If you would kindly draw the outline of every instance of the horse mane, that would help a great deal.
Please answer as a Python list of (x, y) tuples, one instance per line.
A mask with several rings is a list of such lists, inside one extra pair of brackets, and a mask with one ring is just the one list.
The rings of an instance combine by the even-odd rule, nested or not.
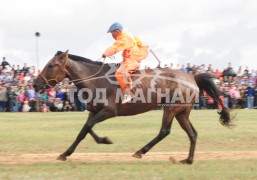
[[(103, 62), (95, 61), (93, 61), (89, 59), (79, 56), (70, 54), (68, 54), (68, 56), (71, 60), (76, 61), (84, 62), (97, 65), (100, 66), (102, 66)], [(61, 51), (58, 51), (55, 55), (56, 56), (60, 55), (64, 52)]]

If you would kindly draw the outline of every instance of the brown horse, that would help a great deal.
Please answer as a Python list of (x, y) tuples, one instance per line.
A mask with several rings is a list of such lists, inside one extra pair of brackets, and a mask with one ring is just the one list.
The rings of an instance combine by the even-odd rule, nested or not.
[(116, 116), (128, 116), (137, 114), (152, 110), (162, 106), (164, 111), (161, 128), (157, 136), (151, 141), (135, 153), (132, 157), (141, 158), (146, 153), (155, 145), (169, 134), (174, 117), (176, 118), (182, 128), (187, 134), (190, 140), (190, 144), (189, 157), (180, 162), (190, 164), (193, 162), (196, 141), (197, 137), (197, 133), (189, 119), (189, 115), (194, 104), (197, 98), (194, 98), (194, 94), (198, 94), (199, 90), (204, 90), (213, 98), (216, 103), (222, 107), (220, 113), (220, 121), (223, 126), (230, 126), (231, 120), (229, 110), (222, 103), (218, 89), (212, 79), (216, 77), (211, 74), (199, 74), (194, 76), (179, 70), (174, 70), (167, 68), (160, 68), (137, 71), (132, 74), (132, 78), (134, 83), (133, 90), (135, 97), (131, 103), (121, 104), (122, 93), (114, 77), (114, 73), (117, 67), (112, 64), (105, 64), (70, 54), (67, 52), (58, 52), (47, 64), (41, 73), (36, 79), (34, 85), (35, 90), (38, 91), (55, 85), (66, 77), (73, 81), (78, 90), (82, 91), (81, 96), (88, 101), (88, 111), (90, 112), (87, 120), (77, 137), (70, 147), (58, 157), (58, 160), (64, 160), (73, 153), (80, 142), (85, 138), (88, 133), (94, 138), (97, 143), (109, 144), (113, 142), (106, 137), (100, 137), (94, 133), (92, 129), (95, 124)]

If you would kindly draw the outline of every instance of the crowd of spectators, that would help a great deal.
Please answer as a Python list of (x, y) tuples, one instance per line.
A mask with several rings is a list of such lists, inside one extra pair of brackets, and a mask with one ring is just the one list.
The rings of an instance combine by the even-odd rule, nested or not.
[[(221, 98), (225, 106), (231, 108), (257, 109), (257, 70), (250, 70), (247, 65), (244, 69), (240, 66), (236, 71), (229, 62), (228, 64), (229, 65), (222, 70), (216, 69), (214, 70), (211, 64), (207, 67), (203, 64), (200, 66), (193, 65), (192, 67), (188, 62), (187, 66), (182, 65), (180, 69), (178, 64), (175, 68), (179, 69), (185, 72), (193, 74), (204, 73), (211, 73), (215, 74), (218, 78), (215, 82), (217, 86), (221, 93)], [(195, 109), (215, 109), (219, 107), (217, 105), (211, 97), (207, 95), (205, 91), (201, 91), (199, 95), (199, 103), (195, 103)]]
[(86, 111), (86, 104), (79, 101), (77, 94), (70, 90), (75, 87), (70, 84), (68, 79), (65, 79), (57, 85), (49, 89), (42, 94), (36, 93), (33, 87), (33, 83), (36, 77), (39, 72), (36, 72), (36, 68), (33, 66), (28, 67), (25, 62), (21, 68), (19, 65), (10, 65), (3, 57), (2, 63), (0, 63), (0, 112), (50, 112), (63, 111)]
[[(3, 58), (0, 67), (0, 112), (45, 112), (68, 111), (85, 111), (87, 105), (79, 101), (78, 94), (70, 90), (75, 87), (69, 83), (69, 79), (65, 79), (57, 85), (49, 89), (42, 94), (36, 93), (33, 87), (33, 82), (39, 72), (37, 72), (35, 66), (28, 66), (25, 62), (22, 67), (18, 65), (11, 65)], [(230, 64), (221, 71), (218, 69), (214, 70), (211, 64), (207, 67), (203, 64), (200, 66), (193, 65), (191, 67), (189, 63), (186, 65), (179, 66), (178, 63), (175, 68), (172, 64), (164, 66), (170, 68), (179, 69), (187, 73), (195, 74), (202, 73), (214, 73), (219, 77), (216, 83), (221, 93), (221, 97), (225, 106), (231, 108), (243, 108), (252, 109), (257, 107), (257, 71), (248, 69), (247, 66), (244, 70), (240, 66), (236, 71)], [(199, 102), (195, 103), (194, 109), (214, 109), (218, 108), (212, 98), (206, 94), (203, 90), (199, 95)]]

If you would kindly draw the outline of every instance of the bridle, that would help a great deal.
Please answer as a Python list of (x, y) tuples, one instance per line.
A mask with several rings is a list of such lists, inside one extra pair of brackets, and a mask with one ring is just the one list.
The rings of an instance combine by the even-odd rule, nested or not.
[(59, 76), (63, 74), (61, 73), (63, 73), (67, 74), (68, 72), (65, 67), (67, 63), (67, 59), (69, 58), (65, 58), (65, 62), (63, 66), (61, 66), (62, 71), (60, 71), (56, 77), (51, 79), (47, 79), (42, 73), (42, 71), (39, 75), (44, 79), (45, 83), (44, 87), (45, 89), (48, 85), (48, 87), (52, 87), (50, 84), (51, 81), (55, 81), (56, 83), (57, 84), (63, 80), (58, 80)]
[[(70, 73), (66, 70), (65, 66), (66, 68), (67, 60), (69, 58), (65, 58), (65, 62), (63, 66), (61, 66), (62, 71), (60, 71), (58, 75), (54, 78), (50, 79), (47, 79), (42, 73), (38, 74), (44, 79), (45, 83), (44, 87), (45, 89), (48, 85), (48, 87), (52, 87), (49, 82), (53, 81), (57, 82), (55, 83), (57, 84), (63, 80), (58, 80), (59, 76), (62, 75), (63, 72), (67, 74), (68, 74)], [(75, 84), (81, 83), (82, 82), (86, 80), (95, 76), (100, 73), (104, 66), (104, 64), (105, 58), (104, 58), (101, 68), (94, 74), (84, 78), (69, 80)], [(103, 58), (102, 57), (96, 60), (97, 61), (98, 61)]]

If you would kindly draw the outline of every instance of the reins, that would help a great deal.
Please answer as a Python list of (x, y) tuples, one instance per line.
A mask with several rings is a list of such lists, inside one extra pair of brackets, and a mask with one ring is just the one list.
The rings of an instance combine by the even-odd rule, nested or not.
[[(70, 82), (74, 82), (72, 83), (77, 84), (83, 81), (91, 78), (95, 76), (100, 73), (104, 66), (105, 57), (102, 63), (101, 68), (94, 74), (84, 78), (74, 79), (75, 80), (70, 80)], [(54, 81), (58, 84), (60, 81), (59, 82), (58, 78), (61, 74), (63, 72), (59, 72), (59, 73), (56, 77), (52, 79), (47, 79), (41, 72), (40, 75), (44, 80), (46, 84), (45, 84), (44, 88), (46, 88), (46, 86), (52, 87), (51, 86), (49, 82)], [(67, 62), (67, 58), (68, 59), (67, 57), (63, 66), (62, 65), (62, 69), (66, 74), (70, 74), (69, 73), (66, 69), (65, 67)], [(95, 61), (100, 61), (98, 60), (102, 59), (102, 57), (98, 59)]]
[[(101, 72), (104, 66), (104, 63), (106, 58), (103, 58), (103, 61), (101, 67), (96, 73), (91, 75), (87, 77), (81, 78), (71, 80), (69, 81), (75, 83), (73, 84), (78, 84), (97, 75)], [(44, 87), (48, 86), (50, 87), (52, 86), (48, 83), (51, 81), (55, 81), (57, 84), (61, 81), (58, 80), (58, 78), (61, 74), (61, 71), (56, 77), (52, 79), (47, 79), (44, 75), (43, 76), (41, 72), (39, 75), (44, 79), (45, 83), (46, 83)], [(149, 50), (153, 55), (158, 62), (159, 62), (158, 67), (160, 67), (160, 64), (161, 62), (153, 51), (154, 50), (150, 49)], [(67, 59), (66, 57), (64, 65), (62, 66), (62, 70), (67, 74), (69, 74), (69, 72), (67, 71), (65, 67), (67, 62), (68, 57)], [(107, 57), (112, 59), (115, 57), (111, 56), (109, 57)], [(96, 60), (97, 61), (98, 61), (102, 59), (102, 57)]]
[[(94, 74), (84, 78), (82, 78), (71, 80), (69, 80), (75, 84), (78, 84), (85, 80), (89, 79), (95, 76), (100, 73), (104, 66), (104, 63), (106, 58), (103, 58), (103, 61), (100, 69)], [(95, 61), (100, 61), (98, 60), (102, 59), (102, 57), (98, 59)]]

